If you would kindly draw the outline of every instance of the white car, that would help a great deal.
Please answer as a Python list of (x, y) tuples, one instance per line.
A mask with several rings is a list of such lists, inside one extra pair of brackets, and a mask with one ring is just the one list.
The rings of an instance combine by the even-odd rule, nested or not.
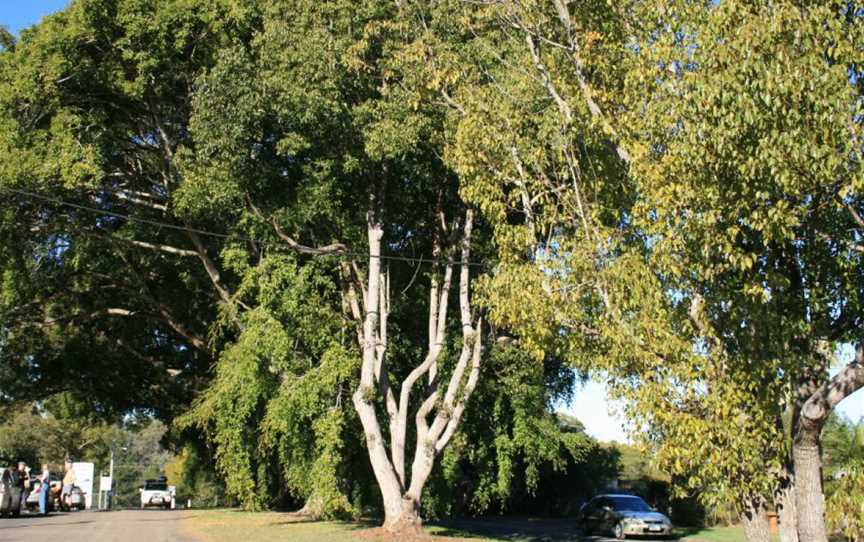
[(169, 486), (165, 477), (145, 481), (145, 487), (140, 489), (140, 508), (143, 509), (150, 507), (157, 507), (167, 509), (173, 509), (175, 505), (175, 494), (176, 490), (174, 486)]
[(18, 481), (17, 474), (8, 469), (4, 469), (0, 475), (0, 516), (5, 516), (10, 515), (15, 518), (20, 515), (22, 493)]

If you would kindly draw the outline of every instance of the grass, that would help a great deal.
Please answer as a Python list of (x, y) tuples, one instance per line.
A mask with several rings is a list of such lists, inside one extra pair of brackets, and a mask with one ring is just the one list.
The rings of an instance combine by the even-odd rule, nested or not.
[[(285, 541), (298, 542), (394, 542), (393, 536), (384, 536), (376, 528), (378, 523), (332, 522), (317, 522), (305, 521), (291, 514), (270, 512), (253, 513), (224, 509), (190, 511), (183, 525), (183, 532), (199, 542), (223, 542), (239, 540), (253, 540), (257, 542)], [(448, 542), (483, 540), (493, 542), (544, 542), (574, 540), (573, 522), (565, 520), (535, 520), (494, 518), (483, 520), (470, 520), (427, 525), (426, 531)]]
[(287, 514), (270, 512), (254, 513), (231, 510), (208, 510), (193, 512), (184, 524), (184, 532), (203, 542), (216, 542), (242, 540), (253, 540), (257, 542), (270, 542), (290, 540), (294, 542), (330, 542), (357, 541), (356, 531), (363, 528), (362, 524), (338, 522), (304, 522)]
[[(683, 531), (681, 541), (694, 542), (746, 542), (746, 538), (742, 527), (716, 527), (694, 530), (687, 530)], [(773, 540), (779, 540), (779, 536), (774, 535)]]
[[(395, 542), (393, 537), (382, 536), (375, 522), (310, 522), (290, 514), (273, 512), (252, 513), (226, 509), (189, 511), (183, 526), (185, 533), (195, 540), (202, 542), (225, 542), (239, 540), (251, 540), (255, 542), (281, 542), (289, 540), (293, 542)], [(485, 519), (457, 521), (427, 525), (426, 531), (444, 542), (470, 541), (511, 542), (549, 542), (578, 540), (572, 520), (536, 520), (520, 518), (489, 518)], [(682, 529), (679, 533), (681, 542), (745, 542), (744, 530), (739, 527), (717, 527), (702, 529)], [(780, 540), (775, 534), (773, 540)]]

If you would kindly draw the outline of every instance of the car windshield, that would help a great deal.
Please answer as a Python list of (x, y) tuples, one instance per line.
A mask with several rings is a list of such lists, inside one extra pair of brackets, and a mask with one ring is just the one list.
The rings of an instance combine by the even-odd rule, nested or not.
[(167, 483), (164, 481), (147, 481), (145, 484), (145, 490), (152, 491), (163, 491), (167, 490)]
[(609, 499), (611, 500), (616, 511), (643, 512), (650, 512), (651, 509), (645, 501), (638, 497), (610, 497)]

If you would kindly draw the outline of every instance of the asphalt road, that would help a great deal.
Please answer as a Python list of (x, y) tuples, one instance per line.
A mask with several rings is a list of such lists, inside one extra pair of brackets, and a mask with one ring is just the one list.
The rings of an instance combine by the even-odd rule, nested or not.
[(9, 518), (0, 518), (0, 541), (5, 542), (171, 542), (195, 542), (181, 533), (180, 523), (190, 513), (179, 511), (146, 510), (141, 511), (94, 512), (56, 513), (46, 517), (25, 515), (15, 519)]

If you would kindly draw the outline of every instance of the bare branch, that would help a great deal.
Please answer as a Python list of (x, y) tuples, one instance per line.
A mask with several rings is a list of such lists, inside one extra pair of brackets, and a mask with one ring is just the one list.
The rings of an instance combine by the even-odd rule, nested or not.
[(524, 37), (534, 65), (537, 70), (540, 74), (542, 84), (556, 104), (565, 121), (566, 125), (572, 124), (573, 116), (571, 107), (558, 91), (552, 80), (551, 76), (541, 60), (539, 48), (532, 34), (526, 30)]
[(847, 209), (850, 213), (857, 224), (864, 230), (864, 219), (858, 212), (850, 203), (846, 203), (845, 205)]
[(192, 250), (184, 249), (168, 245), (156, 243), (151, 243), (142, 241), (126, 239), (121, 237), (111, 236), (99, 236), (107, 239), (128, 244), (142, 248), (159, 251), (175, 255), (186, 257), (199, 257), (198, 252)]
[(164, 213), (167, 212), (168, 208), (165, 204), (149, 201), (136, 197), (124, 191), (112, 191), (111, 193), (115, 195), (119, 198), (134, 204), (154, 209)]
[[(232, 311), (235, 302), (247, 310), (251, 310), (251, 308), (240, 300), (233, 297), (229, 291), (223, 284), (221, 280), (221, 276), (217, 266), (209, 256), (205, 247), (198, 234), (192, 231), (187, 230), (186, 233), (195, 246), (197, 255), (201, 261), (212, 283), (223, 303)], [(233, 314), (232, 319), (239, 325), (238, 319)]]
[(158, 303), (158, 309), (163, 321), (169, 325), (173, 330), (188, 341), (191, 345), (200, 350), (205, 352), (209, 352), (209, 349), (205, 341), (190, 331), (179, 321), (173, 317), (166, 306)]
[(454, 407), (444, 432), (435, 444), (436, 452), (440, 453), (447, 445), (458, 428), (462, 415), (479, 379), (481, 365), (482, 343), (482, 319), (479, 319), (477, 325), (475, 340), (472, 356), (472, 365), (468, 380), (462, 392), (462, 395)]
[(315, 256), (320, 256), (340, 254), (348, 252), (348, 247), (341, 243), (334, 243), (317, 247), (311, 247), (300, 243), (286, 233), (281, 226), (276, 218), (272, 217), (268, 220), (257, 206), (252, 203), (251, 197), (247, 195), (247, 203), (254, 214), (262, 220), (271, 224), (278, 237), (287, 244), (295, 251), (301, 254)]
[(836, 406), (842, 401), (860, 389), (864, 388), (864, 345), (858, 344), (856, 351), (856, 356), (854, 360), (843, 368), (834, 378), (820, 386), (817, 390), (804, 404), (801, 411), (801, 417), (805, 425), (818, 427), (822, 425)]
[(21, 322), (22, 327), (31, 327), (44, 328), (62, 324), (68, 322), (74, 322), (87, 321), (106, 316), (115, 316), (130, 317), (136, 315), (137, 311), (133, 311), (123, 308), (105, 308), (87, 313), (82, 313), (58, 317), (40, 321)]

